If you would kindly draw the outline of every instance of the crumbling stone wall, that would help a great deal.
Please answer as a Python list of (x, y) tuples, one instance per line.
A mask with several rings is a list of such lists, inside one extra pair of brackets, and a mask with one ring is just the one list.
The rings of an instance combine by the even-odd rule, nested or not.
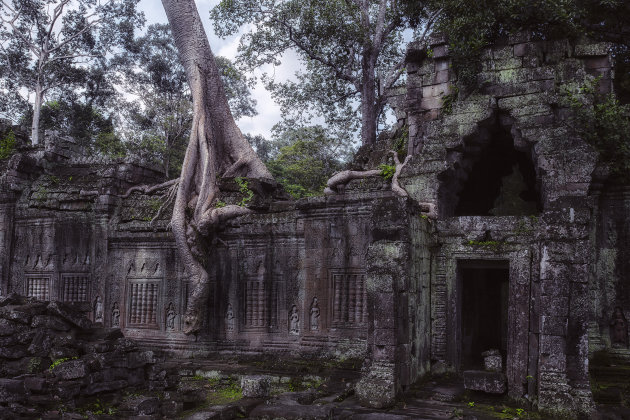
[[(589, 197), (589, 188), (596, 161), (596, 153), (570, 130), (570, 112), (563, 106), (562, 97), (565, 89), (575, 89), (589, 76), (602, 76), (600, 87), (603, 93), (611, 90), (611, 64), (606, 45), (582, 43), (574, 45), (566, 41), (541, 42), (521, 34), (484, 51), (477, 87), (459, 86), (448, 55), (448, 46), (444, 39), (433, 39), (428, 46), (410, 45), (407, 54), (408, 81), (406, 90), (395, 97), (402, 123), (409, 126), (409, 150), (414, 156), (402, 175), (402, 184), (416, 201), (434, 203), (440, 216), (436, 224), (439, 250), (433, 254), (434, 268), (431, 274), (431, 366), (434, 371), (452, 370), (461, 372), (461, 318), (461, 266), (470, 261), (503, 261), (509, 264), (509, 334), (506, 370), (509, 394), (518, 398), (525, 396), (537, 400), (540, 407), (551, 410), (589, 410), (591, 402), (588, 376), (589, 270), (589, 224), (593, 203)], [(457, 208), (476, 163), (482, 160), (497, 132), (503, 132), (504, 141), (512, 141), (514, 150), (529, 159), (534, 168), (538, 206), (522, 206), (499, 214), (495, 200), (494, 214), (463, 213)], [(500, 192), (505, 195), (507, 179), (505, 175)]]
[[(397, 92), (399, 128), (408, 127), (408, 152), (413, 154), (400, 179), (410, 198), (397, 197), (381, 177), (352, 181), (337, 195), (290, 201), (278, 195), (251, 204), (259, 212), (232, 220), (206, 245), (211, 286), (203, 329), (196, 338), (182, 334), (182, 319), (191, 285), (168, 227), (168, 210), (158, 215), (163, 193), (121, 195), (132, 185), (157, 183), (160, 171), (147, 165), (121, 161), (85, 160), (70, 145), (23, 151), (10, 160), (0, 183), (0, 284), (3, 294), (12, 291), (44, 299), (68, 300), (103, 327), (120, 327), (126, 336), (177, 355), (202, 356), (218, 351), (265, 352), (362, 360), (362, 378), (355, 389), (364, 404), (379, 407), (394, 404), (396, 395), (428, 372), (462, 372), (462, 332), (464, 271), (475, 266), (502, 267), (507, 271), (505, 371), (509, 396), (529, 399), (545, 410), (588, 411), (592, 402), (588, 376), (589, 343), (606, 347), (610, 308), (621, 303), (628, 317), (627, 270), (627, 194), (609, 190), (598, 195), (591, 178), (596, 166), (596, 153), (569, 130), (570, 114), (561, 101), (563, 89), (578, 87), (587, 75), (602, 75), (601, 89), (611, 89), (610, 60), (603, 45), (538, 42), (518, 36), (485, 51), (478, 89), (458, 87), (444, 40), (434, 39), (427, 48), (411, 44), (409, 48), (407, 90)], [(476, 166), (490, 154), (498, 166), (503, 156), (497, 150), (516, 162), (502, 172)], [(362, 152), (359, 163), (375, 166), (388, 154), (382, 149)], [(479, 212), (461, 204), (466, 196), (483, 195), (488, 208)], [(468, 189), (479, 171), (497, 194), (486, 188)], [(240, 193), (231, 180), (222, 180), (222, 192), (235, 197)], [(437, 219), (426, 216), (426, 202), (435, 206)]]
[(75, 308), (55, 302), (42, 302), (11, 295), (0, 299), (0, 415), (4, 418), (29, 418), (46, 410), (57, 409), (63, 405), (69, 410), (92, 397), (101, 397), (106, 393), (119, 392), (127, 388), (147, 385), (151, 376), (151, 368), (155, 361), (153, 352), (139, 349), (133, 341), (124, 337), (119, 329), (105, 329), (95, 326)]

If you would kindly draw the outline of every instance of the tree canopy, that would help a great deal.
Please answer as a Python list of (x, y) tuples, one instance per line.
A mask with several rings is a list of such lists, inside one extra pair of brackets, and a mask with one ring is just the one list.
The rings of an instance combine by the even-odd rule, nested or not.
[(241, 38), (238, 61), (244, 69), (251, 70), (266, 64), (279, 64), (282, 56), (290, 52), (296, 53), (304, 69), (296, 73), (296, 80), (278, 81), (270, 77), (265, 78), (266, 84), (280, 105), (287, 126), (307, 125), (317, 117), (323, 117), (331, 133), (338, 137), (349, 138), (360, 125), (362, 144), (373, 144), (376, 140), (377, 124), (386, 104), (385, 92), (399, 79), (403, 69), (403, 41), (402, 32), (412, 21), (417, 24), (433, 20), (423, 11), (422, 2), (408, 3), (391, 0), (320, 1), (312, 0), (224, 0), (210, 12), (216, 32), (220, 37), (237, 33), (244, 24), (252, 24), (252, 29)]
[(125, 46), (132, 42), (134, 29), (143, 24), (144, 18), (135, 8), (139, 0), (109, 0), (101, 2), (85, 0), (1, 0), (0, 5), (0, 20), (2, 24), (0, 31), (0, 73), (3, 93), (15, 101), (15, 93), (24, 88), (33, 98), (31, 140), (33, 144), (39, 144), (39, 128), (41, 107), (46, 97), (57, 90), (71, 86), (83, 88), (89, 84), (91, 68), (108, 69), (106, 62), (116, 48)]
[[(177, 176), (180, 170), (189, 136), (192, 122), (192, 99), (184, 68), (178, 58), (177, 51), (170, 28), (167, 24), (155, 24), (149, 26), (145, 34), (137, 39), (124, 58), (125, 65), (119, 68), (123, 76), (121, 82), (126, 92), (135, 96), (134, 100), (121, 102), (124, 137), (135, 153), (162, 166), (166, 177)], [(251, 96), (247, 79), (243, 73), (237, 70), (229, 60), (223, 57), (215, 57), (225, 89), (229, 104), (235, 119), (245, 116), (256, 116), (256, 102)]]

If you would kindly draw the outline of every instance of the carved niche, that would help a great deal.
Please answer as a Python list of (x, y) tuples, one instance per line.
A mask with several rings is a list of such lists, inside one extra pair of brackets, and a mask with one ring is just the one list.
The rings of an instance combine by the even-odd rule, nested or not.
[(160, 329), (160, 321), (162, 317), (160, 313), (161, 287), (163, 279), (161, 265), (158, 259), (150, 258), (133, 260), (127, 264), (127, 296), (126, 308), (127, 306), (126, 327), (131, 328), (141, 328)]
[(80, 303), (89, 302), (89, 296), (90, 279), (88, 274), (61, 274), (61, 300), (68, 303)]
[(51, 281), (52, 275), (50, 274), (38, 273), (36, 274), (30, 274), (26, 275), (26, 288), (25, 292), (26, 296), (35, 298), (39, 300), (46, 301), (51, 300)]
[(332, 328), (356, 328), (365, 326), (367, 322), (367, 293), (365, 285), (366, 281), (366, 275), (364, 270), (330, 270), (330, 281), (332, 292)]

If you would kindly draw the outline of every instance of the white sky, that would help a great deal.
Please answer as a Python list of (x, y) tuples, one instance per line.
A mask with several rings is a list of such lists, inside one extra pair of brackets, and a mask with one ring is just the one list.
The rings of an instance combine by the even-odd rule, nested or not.
[[(258, 114), (254, 117), (243, 117), (236, 122), (243, 133), (260, 134), (269, 139), (271, 135), (271, 127), (281, 120), (280, 108), (273, 100), (269, 92), (258, 82), (252, 93), (253, 98), (257, 101), (257, 107)], [(240, 34), (226, 39), (222, 39), (215, 36), (209, 16), (210, 9), (219, 3), (219, 0), (195, 0), (198, 10), (208, 36), (210, 44), (214, 54), (235, 60)], [(160, 0), (140, 0), (139, 9), (144, 12), (146, 19), (146, 26), (156, 23), (167, 23), (167, 19)], [(269, 65), (255, 74), (259, 76), (265, 71), (282, 79), (291, 78), (298, 64), (297, 59), (290, 57), (285, 57), (283, 65), (275, 69)]]

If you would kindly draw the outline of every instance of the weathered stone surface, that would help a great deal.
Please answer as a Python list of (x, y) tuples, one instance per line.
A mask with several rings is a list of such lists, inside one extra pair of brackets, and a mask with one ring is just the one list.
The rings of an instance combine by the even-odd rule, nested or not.
[(16, 380), (10, 379), (0, 378), (0, 403), (8, 403), (22, 401), (25, 399), (25, 394), (24, 381), (20, 380)]
[(241, 379), (241, 383), (240, 383), (243, 395), (243, 396), (253, 398), (259, 398), (269, 396), (271, 379), (267, 376), (261, 375), (253, 375), (251, 376), (245, 376)]
[(59, 364), (53, 368), (52, 373), (57, 377), (62, 380), (67, 380), (83, 378), (87, 375), (88, 371), (86, 367), (85, 361), (81, 360), (69, 360)]
[(503, 373), (498, 372), (476, 371), (471, 370), (463, 372), (464, 381), (464, 385), (466, 389), (496, 394), (501, 394), (505, 393), (507, 389), (506, 382), (507, 382), (506, 377)]

